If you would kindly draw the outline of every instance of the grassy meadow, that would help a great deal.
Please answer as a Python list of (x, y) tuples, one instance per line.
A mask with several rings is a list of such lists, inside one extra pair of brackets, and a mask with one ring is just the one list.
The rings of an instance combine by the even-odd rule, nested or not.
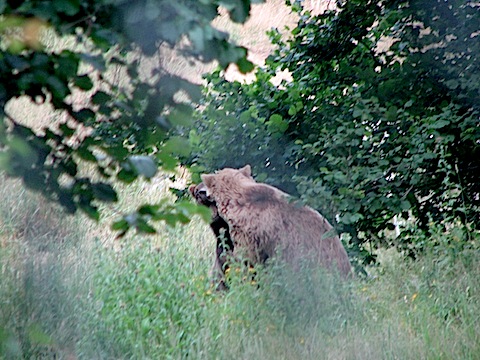
[[(441, 245), (415, 261), (408, 261), (392, 250), (379, 251), (379, 266), (369, 269), (369, 276), (345, 282), (319, 270), (293, 274), (280, 265), (258, 271), (256, 283), (246, 282), (240, 269), (230, 271), (231, 290), (227, 292), (217, 292), (210, 286), (209, 277), (216, 242), (207, 225), (198, 218), (186, 226), (174, 228), (164, 227), (158, 236), (142, 237), (134, 234), (120, 241), (106, 228), (117, 212), (128, 207), (126, 203), (115, 209), (106, 209), (107, 216), (101, 224), (95, 224), (81, 216), (66, 216), (58, 207), (27, 191), (16, 181), (1, 177), (0, 234), (0, 359), (217, 359), (476, 359), (480, 358), (480, 321), (480, 276), (478, 235), (465, 248), (458, 245), (465, 234), (459, 229), (448, 234), (437, 233), (434, 240)], [(140, 184), (128, 189), (129, 205), (166, 194), (165, 179), (157, 183)]]

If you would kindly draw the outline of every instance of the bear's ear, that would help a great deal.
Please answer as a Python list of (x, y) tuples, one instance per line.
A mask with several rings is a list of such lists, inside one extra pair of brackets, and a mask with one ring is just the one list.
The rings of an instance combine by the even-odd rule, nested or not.
[(242, 168), (238, 170), (245, 176), (248, 177), (252, 177), (251, 172), (251, 166), (249, 165), (247, 165)]
[(208, 193), (208, 188), (212, 187), (212, 186), (215, 181), (215, 175), (213, 174), (202, 174), (201, 177), (203, 184), (207, 187), (207, 191)]

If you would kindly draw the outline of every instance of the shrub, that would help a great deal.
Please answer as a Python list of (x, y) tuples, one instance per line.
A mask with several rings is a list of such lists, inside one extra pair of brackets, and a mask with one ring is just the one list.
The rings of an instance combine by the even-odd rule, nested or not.
[[(373, 241), (402, 249), (409, 245), (410, 237), (402, 236), (387, 242), (383, 232), (394, 229), (393, 218), (401, 219), (398, 226), (412, 221), (428, 235), (430, 220), (451, 222), (457, 219), (470, 226), (477, 226), (480, 192), (474, 169), (479, 167), (479, 133), (478, 80), (478, 47), (473, 24), (478, 18), (477, 6), (452, 5), (442, 2), (408, 2), (388, 1), (380, 3), (351, 0), (338, 3), (338, 9), (314, 17), (294, 4), (300, 16), (297, 26), (284, 39), (278, 31), (271, 31), (271, 40), (277, 47), (251, 83), (227, 82), (219, 72), (209, 75), (203, 105), (199, 108), (197, 126), (189, 131), (194, 152), (188, 161), (207, 171), (228, 166), (238, 167), (250, 162), (258, 179), (279, 187), (299, 197), (326, 216), (339, 232), (349, 233), (354, 246)], [(288, 71), (292, 79), (274, 86), (272, 79), (280, 71)], [(446, 14), (452, 14), (452, 23)], [(394, 44), (386, 45), (388, 38)]]

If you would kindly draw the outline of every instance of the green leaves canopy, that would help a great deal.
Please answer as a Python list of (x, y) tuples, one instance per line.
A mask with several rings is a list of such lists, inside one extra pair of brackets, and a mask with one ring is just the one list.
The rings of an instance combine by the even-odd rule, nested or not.
[[(198, 100), (200, 93), (198, 86), (178, 76), (167, 73), (162, 67), (156, 67), (141, 75), (139, 59), (155, 55), (160, 47), (176, 47), (188, 59), (206, 62), (217, 60), (222, 67), (237, 62), (240, 69), (249, 70), (253, 66), (246, 58), (246, 49), (231, 43), (227, 35), (212, 27), (211, 22), (218, 14), (219, 5), (225, 6), (233, 21), (242, 22), (248, 17), (251, 1), (185, 0), (176, 1), (154, 0), (55, 0), (51, 2), (33, 1), (0, 1), (0, 168), (9, 175), (23, 178), (26, 185), (61, 203), (70, 213), (80, 209), (96, 220), (99, 216), (98, 206), (100, 202), (117, 201), (117, 195), (112, 185), (115, 181), (130, 182), (140, 176), (151, 178), (159, 166), (169, 171), (177, 166), (179, 155), (184, 154), (186, 141), (175, 138), (169, 140), (171, 128), (189, 123), (192, 111), (191, 104)], [(32, 130), (32, 125), (22, 124), (5, 110), (10, 100), (26, 95), (35, 103), (50, 103), (67, 121), (54, 129)], [(74, 45), (66, 49), (44, 46), (44, 39), (56, 39), (69, 35)], [(100, 181), (79, 172), (79, 161), (92, 162)], [(73, 93), (82, 94), (89, 100), (79, 106), (72, 101)], [(112, 81), (108, 74), (116, 69), (122, 76), (122, 85)], [(92, 135), (79, 133), (84, 126), (92, 128)], [(174, 216), (169, 221), (184, 221), (184, 216)], [(29, 119), (28, 124), (35, 124), (35, 119)], [(184, 94), (179, 101), (178, 93)], [(157, 211), (167, 211), (165, 207)]]

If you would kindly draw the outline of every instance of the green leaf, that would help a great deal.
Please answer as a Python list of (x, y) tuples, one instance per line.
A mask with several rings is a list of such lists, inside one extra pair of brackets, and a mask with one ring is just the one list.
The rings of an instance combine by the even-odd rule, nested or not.
[(92, 190), (95, 197), (99, 200), (105, 202), (117, 202), (118, 200), (116, 191), (113, 188), (110, 184), (104, 183), (94, 183), (96, 184), (92, 184)]
[(200, 52), (204, 51), (205, 41), (204, 30), (203, 28), (199, 26), (195, 26), (189, 33), (189, 37), (192, 43), (196, 50), (196, 51)]
[(203, 220), (204, 221), (208, 223), (211, 221), (212, 214), (210, 209), (204, 206), (198, 205), (197, 208), (196, 212), (199, 216), (200, 215)]
[(175, 226), (178, 220), (178, 215), (174, 214), (166, 213), (164, 214), (160, 214), (162, 215), (157, 218), (160, 220), (166, 221), (165, 222), (166, 224), (173, 227)]
[(97, 162), (97, 158), (93, 155), (92, 151), (89, 150), (88, 147), (84, 146), (80, 146), (76, 151), (77, 154), (84, 160), (92, 162)]
[(187, 126), (191, 124), (192, 122), (192, 115), (193, 109), (191, 106), (178, 104), (175, 108), (167, 117), (168, 120), (172, 125), (177, 126)]
[(77, 76), (74, 81), (76, 86), (81, 89), (87, 91), (93, 88), (93, 83), (88, 75), (83, 75), (81, 76)]
[(75, 133), (75, 129), (70, 127), (65, 123), (61, 123), (63, 124), (60, 124), (59, 128), (65, 137), (69, 137), (73, 135)]
[(79, 56), (74, 52), (67, 50), (63, 50), (59, 56), (56, 60), (58, 64), (55, 68), (55, 74), (60, 78), (65, 81), (67, 81), (72, 78), (77, 76), (79, 65)]
[(111, 96), (108, 94), (102, 91), (97, 91), (92, 97), (92, 101), (93, 103), (98, 105), (102, 105), (110, 101), (111, 100)]
[(145, 318), (141, 321), (141, 325), (142, 331), (147, 332), (151, 329), (150, 320), (148, 317), (146, 318)]
[(395, 106), (390, 106), (385, 114), (387, 120), (390, 121), (395, 121), (398, 115), (398, 108)]
[(254, 64), (245, 57), (241, 57), (236, 63), (240, 72), (244, 74), (251, 72), (254, 68)]
[(116, 143), (111, 146), (103, 146), (102, 149), (104, 151), (109, 155), (115, 159), (119, 161), (120, 161), (124, 160), (127, 156), (129, 152), (128, 151), (122, 144), (121, 144)]
[[(108, 51), (112, 46), (117, 45), (119, 41), (118, 37), (112, 30), (105, 28), (97, 28), (91, 33), (91, 38), (98, 47), (104, 51)], [(100, 58), (90, 57), (90, 63), (95, 66), (100, 70), (104, 66), (104, 62)], [(58, 0), (61, 1), (63, 0)]]
[(333, 176), (334, 180), (338, 182), (343, 184), (347, 183), (347, 179), (345, 175), (342, 171), (335, 171), (334, 173), (333, 171)]
[(52, 2), (54, 7), (57, 11), (65, 13), (67, 15), (72, 16), (78, 13), (80, 9), (80, 0), (53, 0)]
[(136, 226), (136, 228), (139, 232), (144, 233), (151, 234), (155, 234), (157, 230), (150, 225), (144, 220), (142, 219), (138, 219)]
[(151, 157), (139, 155), (129, 156), (128, 161), (129, 163), (138, 175), (142, 175), (147, 178), (151, 178), (156, 175), (157, 170), (157, 166), (155, 162)]
[(138, 213), (142, 215), (148, 215), (152, 216), (156, 215), (159, 210), (160, 207), (157, 205), (143, 205), (138, 209)]
[(407, 200), (402, 200), (400, 204), (400, 207), (402, 211), (405, 211), (410, 210), (411, 206), (410, 202)]
[(115, 231), (124, 231), (128, 230), (130, 225), (129, 224), (125, 219), (121, 219), (116, 221), (111, 225), (111, 229)]
[(100, 212), (99, 214), (98, 208), (90, 204), (86, 204), (80, 203), (82, 204), (78, 204), (80, 209), (84, 212), (87, 216), (96, 221), (99, 221), (100, 217)]
[(249, 15), (250, 6), (249, 1), (243, 0), (224, 0), (220, 1), (220, 5), (224, 6), (229, 12), (231, 19), (235, 22), (241, 23), (245, 22)]
[(446, 81), (445, 84), (446, 85), (451, 89), (456, 89), (458, 88), (460, 84), (458, 80), (456, 79), (453, 79)]
[(48, 77), (46, 82), (49, 86), (49, 90), (51, 91), (52, 95), (59, 99), (64, 99), (70, 92), (70, 91), (67, 85), (61, 80), (57, 77), (52, 75)]
[(162, 152), (166, 152), (171, 154), (174, 155), (182, 156), (186, 156), (190, 154), (190, 145), (187, 139), (183, 137), (177, 136), (171, 136), (165, 143), (163, 147)]
[(157, 155), (156, 154), (158, 160), (160, 161), (162, 168), (162, 169), (169, 170), (174, 170), (178, 164), (178, 162), (176, 158), (169, 152), (161, 150)]
[(242, 123), (246, 123), (250, 121), (251, 117), (251, 112), (249, 110), (245, 110), (247, 111), (244, 111), (240, 114), (239, 119)]
[(73, 115), (78, 121), (87, 123), (91, 120), (94, 120), (95, 118), (95, 113), (90, 109), (85, 108), (73, 113)]
[(450, 123), (450, 122), (444, 119), (440, 119), (435, 121), (429, 126), (433, 129), (439, 129), (449, 125)]
[(283, 133), (287, 130), (289, 125), (288, 121), (284, 120), (281, 115), (277, 114), (272, 114), (267, 122), (267, 125), (270, 131), (274, 133), (276, 132), (279, 133)]
[(137, 178), (137, 174), (133, 171), (130, 169), (126, 169), (124, 168), (118, 172), (117, 175), (117, 179), (122, 182), (127, 183), (131, 183)]

